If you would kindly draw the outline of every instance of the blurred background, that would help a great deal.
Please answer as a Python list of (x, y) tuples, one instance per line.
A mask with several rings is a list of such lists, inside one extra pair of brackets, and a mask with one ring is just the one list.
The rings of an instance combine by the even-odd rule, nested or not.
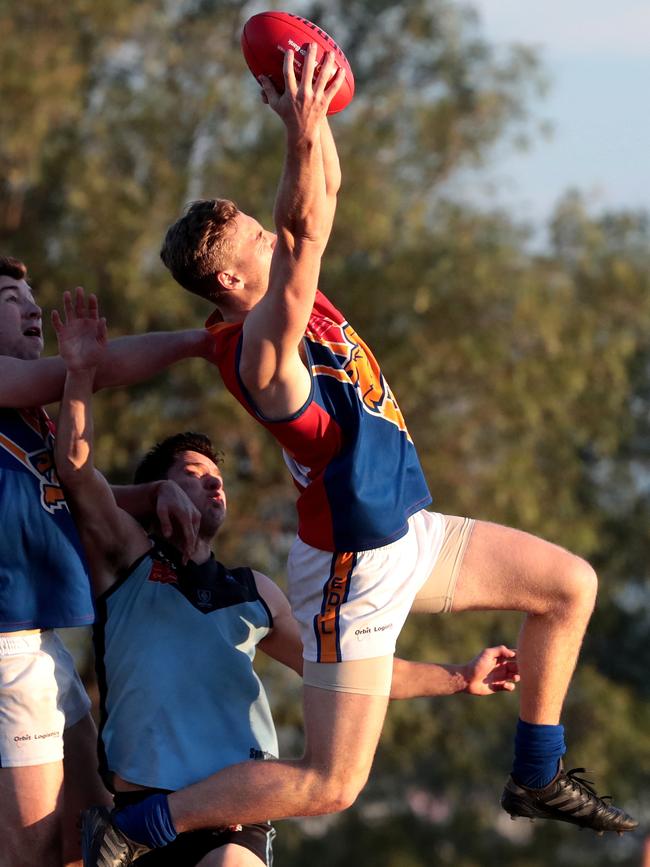
[[(511, 821), (497, 803), (510, 766), (517, 702), (513, 696), (441, 698), (392, 704), (370, 783), (356, 806), (341, 816), (280, 822), (276, 861), (284, 867), (355, 867), (641, 865), (650, 812), (650, 670), (648, 556), (650, 549), (650, 193), (647, 97), (649, 10), (644, 0), (553, 2), (502, 0), (333, 0), (317, 3), (288, 1), (283, 8), (318, 21), (345, 49), (356, 76), (356, 100), (333, 121), (345, 178), (320, 284), (374, 349), (407, 417), (439, 510), (510, 524), (546, 537), (589, 558), (601, 575), (599, 600), (565, 710), (569, 766), (582, 765), (643, 824), (635, 834), (603, 839), (568, 826)], [(0, 5), (0, 251), (26, 260), (38, 299), (47, 312), (59, 303), (62, 290), (81, 284), (98, 294), (113, 335), (199, 325), (210, 308), (175, 286), (158, 260), (164, 230), (193, 197), (228, 196), (269, 224), (284, 142), (279, 120), (263, 107), (238, 45), (243, 21), (270, 4), (227, 0), (23, 0)], [(224, 392), (214, 369), (193, 360), (138, 388), (101, 394), (97, 399), (98, 464), (114, 482), (126, 481), (146, 447), (178, 429), (205, 430), (224, 452), (230, 512), (217, 552), (229, 565), (247, 563), (284, 582), (284, 562), (294, 531), (293, 491), (276, 446)], [(398, 652), (410, 658), (465, 662), (488, 643), (516, 643), (520, 617), (482, 613), (413, 620), (401, 637)], [(260, 661), (287, 756), (301, 751), (300, 685), (296, 676)], [(86, 631), (64, 634), (94, 695), (93, 665)]]

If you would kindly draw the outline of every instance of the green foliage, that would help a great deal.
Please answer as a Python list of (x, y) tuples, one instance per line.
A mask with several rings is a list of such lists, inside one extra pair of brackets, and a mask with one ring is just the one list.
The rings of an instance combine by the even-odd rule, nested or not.
[[(319, 21), (345, 47), (356, 75), (357, 93), (353, 105), (333, 121), (345, 179), (334, 232), (323, 267), (322, 284), (376, 351), (401, 403), (440, 510), (505, 522), (548, 537), (592, 559), (601, 574), (600, 600), (566, 709), (570, 749), (640, 815), (648, 818), (648, 558), (650, 427), (650, 221), (645, 213), (590, 214), (576, 192), (557, 203), (549, 248), (541, 256), (527, 253), (527, 230), (500, 212), (482, 212), (450, 200), (450, 181), (465, 166), (480, 166), (494, 142), (535, 136), (527, 111), (545, 87), (535, 54), (522, 46), (500, 55), (484, 40), (473, 8), (450, 0), (338, 0), (296, 4), (293, 10)], [(210, 309), (173, 285), (157, 258), (164, 229), (191, 198), (220, 194), (269, 221), (283, 142), (276, 118), (263, 108), (237, 46), (241, 25), (259, 3), (209, 0), (69, 0), (67, 5), (27, 0), (1, 5), (0, 242), (3, 251), (26, 259), (44, 308), (58, 304), (62, 290), (81, 283), (98, 294), (113, 334), (200, 324)], [(437, 864), (459, 867), (638, 864), (640, 836), (603, 842), (567, 829), (514, 823), (498, 810), (499, 790), (509, 767), (516, 699), (506, 696), (487, 699), (454, 698), (392, 705), (371, 782), (358, 805), (343, 816), (282, 824), (278, 858), (284, 865), (350, 864), (397, 867)], [(128, 479), (137, 458), (152, 442), (180, 429), (206, 430), (224, 451), (231, 514), (219, 550), (226, 562), (245, 561), (281, 579), (294, 527), (293, 491), (276, 448), (221, 388), (214, 369), (198, 361), (181, 364), (149, 384), (97, 396), (97, 461), (116, 482)], [(414, 620), (399, 639), (402, 656), (463, 662), (489, 642), (515, 643), (519, 617), (486, 613)], [(262, 664), (287, 755), (300, 750), (300, 705), (296, 677)]]

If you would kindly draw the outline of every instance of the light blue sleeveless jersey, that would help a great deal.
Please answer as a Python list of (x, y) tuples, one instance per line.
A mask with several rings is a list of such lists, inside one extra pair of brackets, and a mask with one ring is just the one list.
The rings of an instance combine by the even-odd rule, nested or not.
[(112, 772), (137, 785), (173, 790), (192, 784), (227, 766), (247, 760), (278, 756), (277, 740), (267, 698), (252, 665), (256, 646), (272, 627), (272, 616), (260, 597), (250, 568), (228, 570), (212, 558), (200, 567), (192, 563), (182, 566), (174, 549), (157, 539), (153, 549), (136, 563), (128, 575), (98, 600), (95, 645), (102, 716), (100, 727), (100, 766), (106, 780)]

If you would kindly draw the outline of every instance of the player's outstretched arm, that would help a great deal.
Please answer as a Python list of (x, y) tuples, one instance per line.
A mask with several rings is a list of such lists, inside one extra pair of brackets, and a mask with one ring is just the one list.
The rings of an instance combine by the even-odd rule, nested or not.
[[(148, 379), (177, 361), (192, 357), (209, 357), (215, 340), (204, 328), (174, 332), (156, 332), (122, 337), (109, 341), (103, 357), (99, 364), (95, 380), (94, 389), (109, 387), (128, 386)], [(29, 360), (25, 360), (7, 356), (0, 356), (0, 407), (24, 408), (45, 405), (60, 400), (66, 373), (66, 364), (60, 356)]]
[(97, 300), (92, 294), (86, 303), (83, 290), (77, 288), (73, 302), (71, 293), (64, 293), (64, 318), (55, 310), (52, 315), (52, 322), (57, 335), (61, 360), (67, 368), (58, 421), (58, 432), (55, 448), (55, 460), (58, 476), (74, 515), (88, 559), (95, 593), (99, 595), (111, 586), (120, 570), (128, 566), (150, 547), (146, 535), (136, 521), (119, 508), (106, 480), (94, 467), (92, 398), (94, 378), (106, 351), (106, 322), (99, 318)]
[(285, 160), (274, 209), (277, 237), (270, 268), (268, 291), (248, 315), (244, 323), (240, 373), (243, 381), (262, 412), (273, 417), (285, 416), (299, 409), (309, 393), (310, 383), (309, 377), (299, 358), (299, 346), (310, 316), (317, 286), (321, 259), (331, 228), (331, 201), (328, 201), (322, 150), (322, 125), (331, 100), (343, 81), (344, 72), (340, 69), (332, 76), (335, 66), (333, 55), (329, 53), (312, 85), (316, 59), (316, 47), (312, 43), (308, 49), (300, 83), (296, 83), (292, 51), (287, 51), (284, 64), (285, 90), (279, 95), (268, 78), (262, 81), (268, 103), (284, 122), (286, 130)]
[(497, 692), (514, 690), (519, 678), (516, 656), (516, 651), (503, 645), (485, 649), (469, 662), (463, 665), (451, 665), (431, 663), (414, 662), (394, 658), (393, 677), (390, 699), (396, 699), (452, 695), (461, 692), (477, 696), (491, 695)]

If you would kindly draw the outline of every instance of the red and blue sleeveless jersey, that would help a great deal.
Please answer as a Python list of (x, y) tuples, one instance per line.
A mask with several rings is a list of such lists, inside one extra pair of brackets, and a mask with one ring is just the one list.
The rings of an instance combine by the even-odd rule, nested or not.
[(82, 626), (92, 622), (95, 614), (80, 541), (55, 471), (53, 453), (53, 424), (42, 409), (24, 410), (2, 408), (0, 412), (0, 526), (2, 535), (0, 549), (0, 631), (7, 632), (28, 629)]
[(257, 410), (239, 375), (243, 323), (222, 323), (214, 313), (205, 326), (216, 336), (214, 358), (227, 388), (257, 421), (270, 431), (283, 448), (286, 461), (298, 490), (298, 534), (303, 541), (316, 548), (329, 551), (359, 551), (382, 547), (406, 534), (408, 517), (432, 502), (420, 463), (397, 402), (372, 353), (343, 316), (322, 293), (318, 291), (303, 342), (312, 380), (312, 391), (306, 403), (291, 419), (268, 420)]

